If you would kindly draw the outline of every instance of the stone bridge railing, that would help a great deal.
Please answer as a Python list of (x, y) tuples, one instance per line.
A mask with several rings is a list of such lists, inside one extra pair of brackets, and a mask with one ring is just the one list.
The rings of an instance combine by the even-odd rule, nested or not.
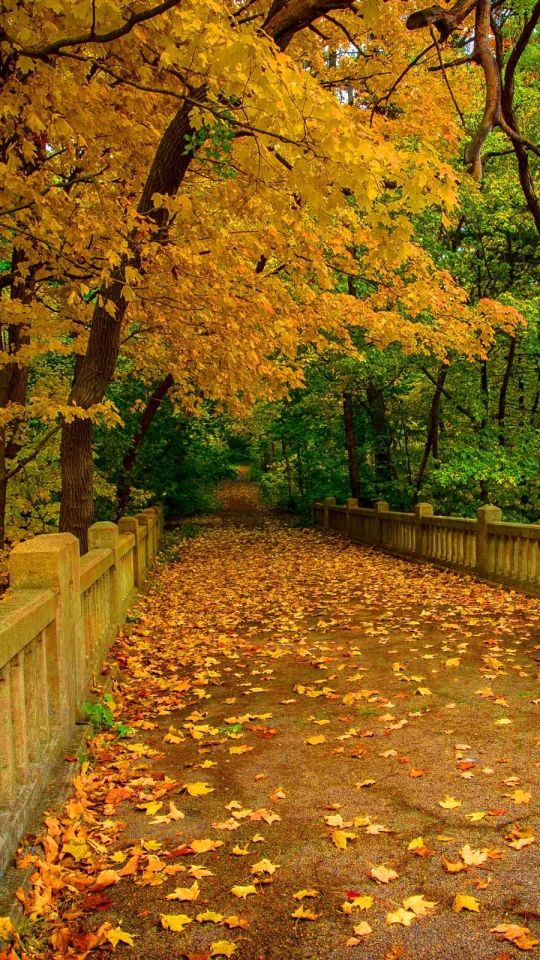
[(313, 502), (313, 521), (315, 527), (338, 533), (353, 541), (377, 547), (399, 556), (435, 564), (441, 567), (475, 575), (483, 579), (499, 582), (525, 592), (540, 593), (540, 524), (503, 523), (501, 510), (495, 506), (483, 506), (478, 510), (476, 519), (434, 516), (432, 506), (427, 503), (418, 504), (413, 513), (393, 512), (387, 502), (378, 502), (373, 509), (359, 508), (355, 499), (349, 499), (344, 506), (337, 505), (335, 499), (329, 498), (322, 503)]
[(78, 539), (70, 534), (43, 535), (17, 545), (10, 554), (10, 591), (0, 606), (0, 874), (5, 870), (55, 766), (73, 736), (94, 673), (98, 671), (154, 561), (163, 532), (163, 511), (160, 505), (118, 522), (98, 522), (89, 529), (89, 552), (80, 558)]

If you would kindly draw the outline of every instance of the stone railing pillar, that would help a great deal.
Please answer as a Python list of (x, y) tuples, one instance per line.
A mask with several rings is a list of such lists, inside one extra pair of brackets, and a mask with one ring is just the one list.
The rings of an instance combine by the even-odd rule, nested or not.
[(476, 568), (480, 576), (486, 576), (490, 571), (491, 567), (488, 548), (488, 524), (494, 522), (500, 522), (502, 519), (502, 512), (500, 508), (492, 505), (487, 505), (478, 509), (477, 514), (476, 541)]
[(375, 516), (376, 543), (383, 545), (383, 527), (380, 514), (389, 511), (389, 503), (385, 501), (378, 501), (374, 504)]
[(119, 535), (129, 534), (133, 534), (135, 539), (134, 554), (134, 584), (135, 588), (139, 588), (143, 582), (140, 575), (140, 529), (136, 517), (123, 517), (119, 519), (118, 525)]
[(159, 535), (158, 518), (156, 510), (153, 507), (143, 509), (143, 513), (154, 523), (149, 524), (149, 539), (151, 542), (151, 559), (154, 560), (158, 551)]
[(56, 593), (56, 656), (50, 666), (51, 674), (48, 679), (49, 685), (54, 685), (58, 691), (56, 701), (59, 716), (53, 716), (53, 722), (58, 727), (69, 730), (76, 718), (84, 693), (84, 642), (80, 595), (79, 542), (71, 533), (42, 535), (16, 545), (9, 556), (10, 584), (14, 592), (20, 589), (50, 589)]
[(108, 521), (94, 523), (88, 530), (88, 541), (89, 549), (110, 549), (114, 555), (114, 565), (112, 577), (112, 588), (110, 600), (109, 624), (120, 626), (123, 620), (122, 612), (119, 558), (119, 528), (115, 523)]
[(420, 503), (415, 505), (414, 509), (415, 523), (415, 556), (419, 557), (423, 557), (422, 529), (421, 518), (427, 516), (433, 516), (433, 508), (431, 504), (427, 503)]
[(336, 504), (336, 498), (326, 498), (324, 501), (324, 529), (326, 533), (330, 529), (329, 516), (329, 507)]
[(155, 504), (154, 508), (156, 512), (158, 525), (158, 542), (160, 545), (163, 538), (164, 532), (164, 510), (163, 503), (159, 503)]
[(358, 508), (358, 498), (350, 498), (346, 500), (346, 511), (347, 509), (346, 518), (346, 533), (347, 539), (350, 539), (351, 535), (350, 509)]
[(139, 553), (141, 560), (140, 574), (142, 578), (141, 583), (145, 580), (148, 571), (151, 565), (151, 545), (149, 541), (150, 537), (149, 522), (148, 514), (140, 512), (134, 515), (140, 527), (146, 528), (146, 532), (147, 534), (145, 543), (144, 554), (141, 549)]

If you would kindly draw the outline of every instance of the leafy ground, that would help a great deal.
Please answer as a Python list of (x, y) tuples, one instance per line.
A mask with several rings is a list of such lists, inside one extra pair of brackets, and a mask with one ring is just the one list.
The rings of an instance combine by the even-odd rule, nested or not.
[[(539, 817), (540, 807), (539, 602), (426, 567), (411, 565), (312, 531), (291, 528), (263, 514), (250, 485), (237, 482), (226, 489), (227, 510), (206, 523), (199, 537), (184, 541), (177, 560), (162, 567), (153, 590), (139, 605), (139, 622), (123, 632), (111, 655), (115, 720), (134, 728), (131, 736), (119, 739), (114, 728), (98, 734), (89, 744), (90, 757), (62, 814), (49, 813), (41, 848), (24, 850), (19, 865), (35, 867), (29, 891), (19, 893), (27, 917), (38, 918), (41, 956), (92, 958), (114, 949), (120, 957), (154, 960), (233, 955), (241, 960), (335, 960), (339, 958), (507, 958), (537, 948), (540, 925)], [(0, 930), (11, 943), (0, 955), (13, 960), (33, 945), (11, 933), (9, 922), (0, 920)]]

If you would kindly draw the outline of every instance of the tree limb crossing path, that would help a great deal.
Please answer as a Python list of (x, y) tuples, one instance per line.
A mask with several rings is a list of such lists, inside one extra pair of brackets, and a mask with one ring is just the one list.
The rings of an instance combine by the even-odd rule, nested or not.
[(98, 732), (89, 743), (89, 756), (62, 813), (48, 813), (42, 847), (29, 847), (19, 863), (35, 867), (29, 891), (19, 893), (27, 914), (47, 920), (49, 941), (42, 956), (96, 958), (114, 947), (119, 958), (200, 958), (234, 955), (239, 960), (337, 960), (343, 958), (501, 960), (535, 948), (540, 930), (539, 814), (540, 808), (540, 607), (537, 601), (426, 566), (417, 566), (313, 531), (290, 526), (263, 512), (252, 485), (238, 482), (224, 489), (225, 510), (203, 522), (198, 537), (182, 540), (177, 556), (160, 567), (152, 590), (138, 603), (138, 621), (126, 628), (111, 653), (115, 721), (132, 728), (133, 735), (119, 738), (117, 728)]

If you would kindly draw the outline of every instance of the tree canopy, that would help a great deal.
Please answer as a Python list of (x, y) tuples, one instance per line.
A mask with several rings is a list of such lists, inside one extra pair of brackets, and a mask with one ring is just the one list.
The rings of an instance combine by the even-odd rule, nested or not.
[[(204, 503), (209, 480), (226, 474), (232, 448), (263, 470), (270, 498), (300, 506), (321, 492), (390, 497), (404, 506), (427, 494), (455, 512), (499, 493), (517, 514), (534, 515), (538, 381), (536, 297), (540, 213), (537, 198), (537, 24), (540, 6), (468, 0), (446, 9), (399, 2), (321, 0), (131, 3), (115, 0), (4, 2), (0, 8), (0, 71), (2, 98), (0, 213), (0, 520), (2, 543), (58, 527), (77, 534), (84, 552), (93, 517), (113, 516), (158, 494), (185, 512)], [(202, 484), (192, 501), (178, 490), (189, 457)]]

